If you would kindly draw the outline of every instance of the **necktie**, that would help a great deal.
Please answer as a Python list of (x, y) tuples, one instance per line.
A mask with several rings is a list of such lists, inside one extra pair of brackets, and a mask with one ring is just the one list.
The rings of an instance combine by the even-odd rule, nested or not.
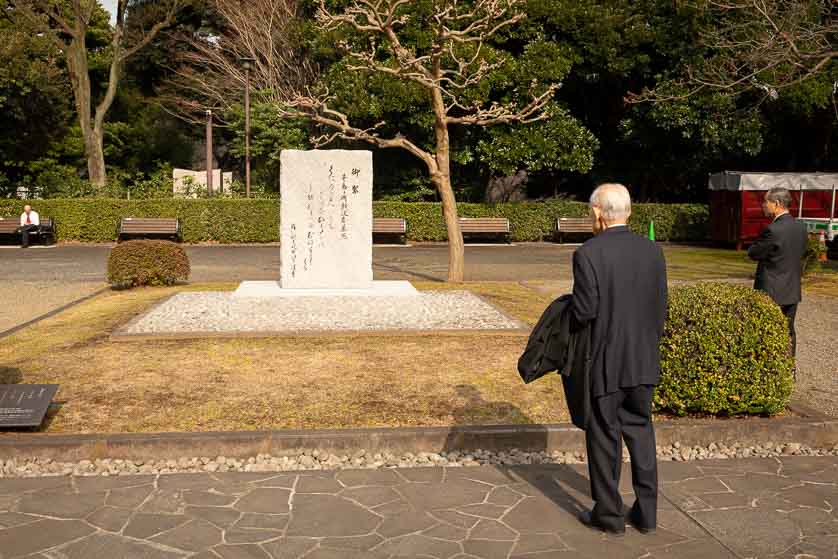
[(31, 224), (31, 221), (30, 214), (27, 214), (26, 217), (26, 224)]

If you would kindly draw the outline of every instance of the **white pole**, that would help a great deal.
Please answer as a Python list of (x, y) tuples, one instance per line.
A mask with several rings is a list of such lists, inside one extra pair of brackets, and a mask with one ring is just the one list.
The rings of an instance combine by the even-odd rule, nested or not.
[(799, 198), (798, 219), (802, 218), (803, 210), (803, 204), (804, 192), (802, 187), (802, 183), (800, 183), (799, 186)]

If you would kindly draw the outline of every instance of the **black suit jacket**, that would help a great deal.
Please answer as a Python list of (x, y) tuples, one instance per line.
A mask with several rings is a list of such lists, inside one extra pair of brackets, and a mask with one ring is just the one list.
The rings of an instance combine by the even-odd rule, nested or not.
[(660, 359), (659, 342), (663, 331), (667, 310), (667, 291), (666, 264), (662, 251), (654, 242), (633, 233), (626, 226), (612, 227), (589, 240), (573, 254), (573, 308), (576, 319), (581, 323), (592, 322), (591, 343), (591, 371), (592, 393), (594, 397), (617, 391), (622, 388), (657, 384), (660, 374)]
[(526, 348), (518, 362), (518, 371), (525, 383), (529, 383), (552, 371), (557, 371), (563, 376), (562, 381), (566, 400), (573, 424), (582, 429), (586, 429), (590, 414), (590, 326), (576, 323), (572, 315), (572, 295), (563, 295), (549, 305), (532, 331)]
[(748, 256), (758, 262), (754, 288), (765, 292), (779, 305), (789, 305), (801, 302), (801, 263), (807, 248), (807, 235), (806, 226), (789, 214), (784, 214), (778, 218), (764, 230), (748, 251)]

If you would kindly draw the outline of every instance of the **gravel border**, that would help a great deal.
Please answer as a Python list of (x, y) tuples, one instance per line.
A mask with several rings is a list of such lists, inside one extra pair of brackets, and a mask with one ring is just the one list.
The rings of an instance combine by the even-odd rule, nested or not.
[[(48, 459), (0, 460), (0, 478), (71, 476), (103, 476), (148, 475), (211, 472), (267, 472), (434, 467), (512, 466), (540, 464), (586, 464), (586, 455), (582, 452), (529, 452), (513, 449), (499, 452), (481, 450), (432, 453), (425, 452), (396, 454), (388, 452), (368, 452), (364, 450), (339, 455), (313, 450), (295, 454), (278, 455), (260, 454), (246, 458), (208, 457), (186, 457), (164, 460), (138, 460), (104, 459), (63, 462)], [(809, 447), (798, 443), (751, 445), (712, 443), (706, 446), (683, 446), (677, 441), (671, 445), (657, 448), (658, 461), (690, 461), (753, 458), (774, 458), (784, 456), (838, 456), (838, 444), (830, 449)], [(628, 462), (628, 454), (624, 448), (623, 461)]]

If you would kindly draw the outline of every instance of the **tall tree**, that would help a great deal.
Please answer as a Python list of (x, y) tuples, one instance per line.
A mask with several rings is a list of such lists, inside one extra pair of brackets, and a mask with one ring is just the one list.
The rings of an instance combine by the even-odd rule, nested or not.
[(684, 67), (682, 75), (677, 79), (665, 81), (657, 88), (632, 97), (633, 101), (681, 99), (702, 92), (713, 91), (733, 96), (757, 92), (757, 98), (776, 99), (782, 90), (796, 86), (821, 74), (835, 70), (834, 66), (838, 60), (838, 4), (830, 0), (700, 0), (696, 7), (707, 14), (715, 25), (707, 26), (700, 34), (700, 44), (704, 51), (702, 56)]
[(686, 155), (693, 166), (706, 172), (707, 162), (702, 160), (716, 147), (726, 145), (727, 157), (714, 159), (717, 165), (772, 167), (787, 170), (820, 169), (834, 159), (834, 135), (838, 125), (838, 48), (838, 5), (832, 0), (698, 0), (686, 4), (695, 24), (691, 50), (678, 64), (670, 64), (653, 82), (626, 94), (626, 100), (636, 106), (660, 127), (680, 131), (685, 138), (701, 138), (708, 149)]
[(15, 186), (19, 185), (29, 163), (43, 156), (49, 148), (51, 143), (65, 133), (72, 109), (67, 100), (70, 93), (69, 84), (62, 69), (63, 58), (59, 49), (47, 38), (31, 25), (19, 25), (7, 17), (8, 7), (6, 0), (0, 0), (0, 155), (0, 197), (13, 194)]
[[(513, 68), (519, 61), (510, 53), (495, 47), (509, 38), (508, 33), (525, 18), (525, 0), (350, 0), (343, 2), (320, 0), (316, 12), (317, 30), (337, 43), (342, 58), (321, 75), (315, 69), (298, 81), (304, 70), (287, 39), (299, 7), (293, 0), (214, 0), (218, 12), (223, 16), (227, 28), (221, 38), (205, 45), (190, 77), (197, 80), (192, 91), (220, 93), (211, 97), (224, 105), (223, 89), (206, 76), (214, 72), (228, 78), (222, 82), (242, 87), (245, 78), (237, 59), (246, 57), (255, 60), (251, 78), (262, 99), (271, 102), (287, 116), (304, 117), (327, 131), (314, 139), (319, 147), (339, 139), (366, 142), (381, 148), (395, 148), (407, 151), (424, 164), (442, 203), (449, 244), (448, 281), (462, 281), (464, 274), (464, 247), (458, 219), (457, 203), (451, 180), (451, 129), (529, 123), (550, 119), (557, 111), (551, 102), (561, 77), (548, 71), (526, 76), (526, 81), (515, 81)], [(366, 127), (351, 119), (351, 111), (329, 87), (335, 76), (357, 75), (362, 88), (363, 81), (387, 83), (392, 93), (414, 99), (426, 109), (423, 117), (429, 124), (433, 134), (429, 141), (388, 128), (386, 120)], [(520, 54), (534, 66), (539, 59), (546, 62), (559, 55), (548, 42), (533, 41)]]
[(96, 99), (91, 82), (91, 61), (101, 53), (91, 52), (88, 46), (88, 34), (95, 20), (109, 17), (97, 0), (9, 0), (11, 17), (23, 21), (40, 23), (48, 34), (64, 52), (73, 92), (74, 102), (84, 141), (89, 180), (97, 187), (103, 187), (107, 180), (103, 142), (105, 119), (116, 97), (125, 61), (151, 42), (161, 30), (170, 25), (186, 0), (135, 1), (135, 4), (151, 5), (160, 14), (157, 20), (149, 29), (141, 29), (131, 39), (126, 32), (126, 13), (129, 7), (129, 0), (118, 0), (115, 17), (116, 21), (112, 31), (106, 55), (109, 60), (108, 78), (102, 94)]

